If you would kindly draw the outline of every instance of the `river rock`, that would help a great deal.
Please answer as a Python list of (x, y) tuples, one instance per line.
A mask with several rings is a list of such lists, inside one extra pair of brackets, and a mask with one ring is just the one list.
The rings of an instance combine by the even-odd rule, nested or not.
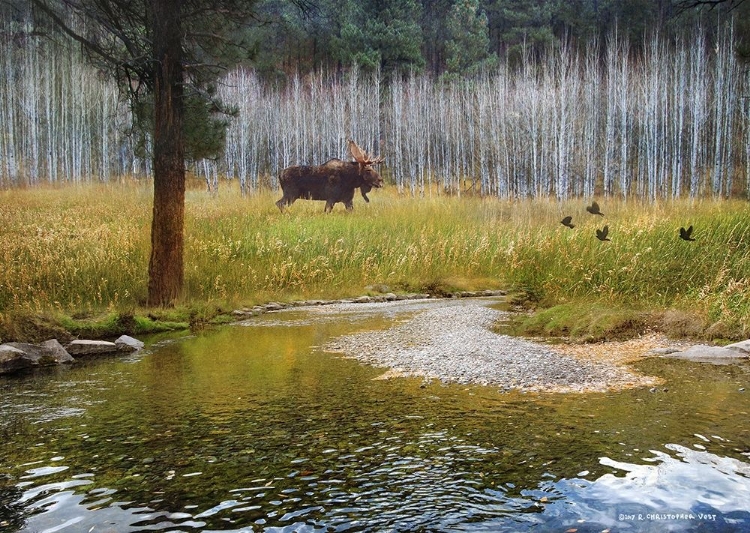
[(114, 342), (120, 352), (124, 352), (128, 353), (138, 351), (144, 347), (144, 343), (141, 341), (127, 335), (122, 335), (118, 338)]
[(60, 364), (76, 362), (75, 360), (56, 339), (51, 339), (39, 345), (24, 343), (7, 343), (0, 346), (0, 374), (5, 373), (9, 373), (28, 368), (43, 366), (52, 366)]
[(57, 339), (50, 339), (52, 340), (45, 341), (40, 344), (40, 347), (47, 351), (53, 359), (55, 364), (74, 363), (75, 360)]
[(740, 359), (748, 357), (747, 354), (743, 354), (739, 351), (723, 347), (703, 345), (695, 345), (685, 350), (676, 352), (666, 355), (665, 357), (684, 359), (699, 362), (704, 362), (720, 364), (725, 364)]
[(2, 344), (0, 347), (0, 374), (12, 373), (21, 370), (34, 366), (34, 362), (24, 351), (7, 344)]
[(232, 315), (240, 319), (243, 319), (254, 316), (260, 313), (260, 311), (255, 310), (248, 308), (243, 308), (232, 311)]
[(75, 340), (67, 345), (67, 350), (71, 355), (76, 356), (102, 355), (116, 353), (118, 352), (118, 347), (114, 342), (95, 340)]
[(725, 348), (731, 350), (736, 351), (746, 356), (750, 356), (750, 339), (735, 343), (725, 346)]
[(75, 362), (74, 359), (56, 339), (51, 339), (39, 345), (24, 343), (7, 343), (7, 344), (24, 352), (33, 362), (33, 366), (52, 366), (58, 364)]

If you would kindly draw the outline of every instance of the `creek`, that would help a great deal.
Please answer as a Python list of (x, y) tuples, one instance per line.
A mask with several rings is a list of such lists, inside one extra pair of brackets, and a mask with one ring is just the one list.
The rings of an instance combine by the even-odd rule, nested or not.
[(578, 531), (750, 531), (750, 364), (716, 365), (650, 357), (635, 365), (640, 372), (663, 378), (663, 386), (604, 393), (563, 394), (507, 392), (490, 387), (425, 383), (421, 378), (374, 379), (385, 371), (321, 351), (320, 346), (342, 334), (387, 327), (400, 319), (399, 313), (366, 313), (312, 318), (300, 309), (265, 314), (238, 325), (226, 326), (186, 337), (149, 339), (145, 350), (131, 356), (87, 361), (73, 366), (0, 379), (0, 532), (258, 531)]

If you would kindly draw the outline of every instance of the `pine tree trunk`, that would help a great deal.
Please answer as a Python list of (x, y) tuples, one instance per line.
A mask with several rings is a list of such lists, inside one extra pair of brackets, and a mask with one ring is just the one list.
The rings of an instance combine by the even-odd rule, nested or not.
[(171, 306), (180, 295), (183, 283), (183, 238), (185, 183), (183, 127), (183, 78), (181, 59), (181, 33), (180, 22), (181, 0), (152, 0), (153, 39), (155, 66), (154, 195), (151, 241), (152, 246), (149, 267), (148, 304), (152, 306)]

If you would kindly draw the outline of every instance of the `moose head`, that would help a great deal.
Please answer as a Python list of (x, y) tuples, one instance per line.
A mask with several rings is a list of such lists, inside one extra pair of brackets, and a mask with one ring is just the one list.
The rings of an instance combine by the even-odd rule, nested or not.
[(381, 156), (374, 158), (366, 152), (354, 141), (349, 138), (348, 145), (350, 153), (355, 162), (359, 164), (360, 175), (368, 186), (378, 188), (383, 186), (383, 180), (373, 166), (383, 162), (384, 158)]

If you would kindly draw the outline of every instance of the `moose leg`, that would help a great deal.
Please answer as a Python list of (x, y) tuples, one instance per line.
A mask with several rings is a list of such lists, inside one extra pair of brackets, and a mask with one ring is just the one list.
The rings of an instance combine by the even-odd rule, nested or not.
[(285, 195), (283, 195), (282, 198), (277, 201), (276, 204), (282, 213), (284, 212), (284, 207), (286, 206), (290, 206), (295, 200), (295, 198), (292, 198)]
[(286, 197), (283, 197), (276, 202), (275, 203), (279, 209), (282, 213), (284, 212), (285, 198)]
[(365, 202), (369, 203), (370, 201), (367, 195), (367, 193), (371, 191), (372, 187), (368, 185), (362, 185), (360, 189), (361, 195)]
[(346, 192), (346, 194), (342, 195), (339, 199), (344, 205), (347, 211), (353, 211), (353, 201), (354, 193), (356, 189), (352, 189)]

